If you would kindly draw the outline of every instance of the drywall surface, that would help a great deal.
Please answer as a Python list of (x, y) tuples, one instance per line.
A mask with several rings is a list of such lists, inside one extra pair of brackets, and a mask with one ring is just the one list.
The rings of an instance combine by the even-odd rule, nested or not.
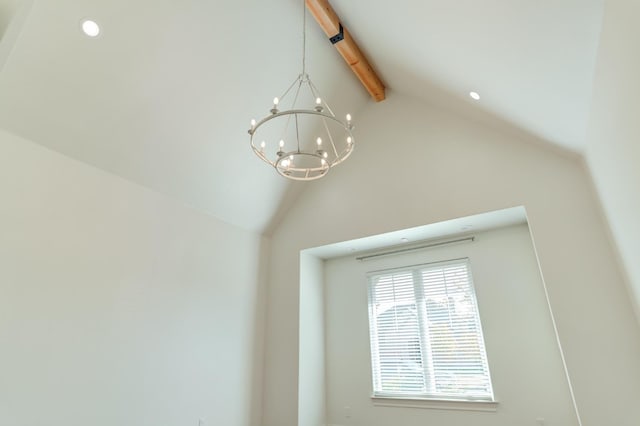
[(30, 13), (35, 0), (4, 0), (0, 2), (0, 71), (3, 69), (7, 61), (13, 50), (15, 44), (22, 30), (23, 25)]
[(261, 254), (263, 242), (259, 235), (235, 228), (153, 192), (0, 131), (0, 366), (0, 424), (4, 426), (102, 426), (125, 425), (148, 426), (197, 426), (200, 418), (208, 425), (257, 425), (260, 420), (260, 393), (261, 329), (264, 295), (259, 292), (265, 260)]
[(623, 264), (627, 273), (639, 321), (640, 317), (640, 215), (640, 124), (638, 117), (640, 106), (640, 31), (636, 20), (640, 13), (640, 2), (627, 0), (607, 0), (595, 76), (593, 98), (587, 144), (586, 159), (606, 215)]
[[(364, 424), (372, 426), (399, 424), (407, 426), (431, 424), (501, 426), (536, 424), (536, 420), (542, 418), (550, 425), (578, 425), (569, 391), (528, 227), (521, 225), (474, 234), (474, 242), (446, 246), (364, 261), (356, 260), (355, 255), (328, 260), (325, 272), (326, 328), (328, 424)], [(494, 413), (476, 413), (418, 408), (410, 409), (393, 407), (375, 406), (370, 398), (372, 387), (366, 273), (373, 271), (456, 259), (469, 258), (480, 315), (495, 398), (499, 403)], [(460, 402), (457, 408), (469, 408)]]
[(299, 394), (298, 426), (318, 426), (326, 424), (325, 417), (326, 413), (325, 390), (325, 371), (324, 284), (324, 264), (322, 260), (310, 255), (301, 253), (300, 258), (300, 298), (299, 343), (300, 347), (299, 386), (298, 390)]
[[(405, 97), (391, 93), (385, 102), (370, 105), (357, 116), (357, 146), (353, 156), (323, 179), (308, 186), (272, 236), (266, 341), (264, 426), (293, 426), (297, 420), (298, 374), (299, 252), (304, 249), (520, 205), (525, 206), (544, 278), (548, 288), (566, 358), (585, 426), (617, 425), (636, 426), (640, 411), (640, 335), (625, 285), (585, 170), (579, 161), (533, 143), (520, 142), (515, 136), (477, 125)], [(357, 425), (357, 413), (352, 413), (352, 424)]]

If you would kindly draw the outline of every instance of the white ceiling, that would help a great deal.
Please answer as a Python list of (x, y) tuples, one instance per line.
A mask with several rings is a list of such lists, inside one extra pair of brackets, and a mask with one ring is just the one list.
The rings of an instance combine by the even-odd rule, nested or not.
[[(248, 120), (266, 114), (272, 98), (280, 94), (299, 73), (301, 49), (301, 0), (176, 0), (0, 0), (0, 123), (1, 127), (55, 150), (203, 209), (223, 220), (251, 230), (264, 231), (287, 197), (288, 182), (255, 158), (248, 146)], [(483, 0), (400, 0), (374, 3), (364, 0), (332, 0), (332, 4), (390, 88), (449, 108), (475, 110), (544, 140), (576, 152), (583, 150), (604, 0)], [(370, 99), (310, 18), (308, 60), (310, 74), (334, 107), (355, 113)], [(82, 18), (96, 19), (103, 29), (101, 36), (91, 40), (79, 31)], [(480, 103), (472, 104), (466, 96), (471, 89), (483, 95)]]

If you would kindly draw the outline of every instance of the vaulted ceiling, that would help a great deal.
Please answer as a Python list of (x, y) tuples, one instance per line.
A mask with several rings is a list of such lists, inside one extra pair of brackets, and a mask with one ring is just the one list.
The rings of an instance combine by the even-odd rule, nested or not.
[[(252, 155), (246, 131), (250, 119), (267, 113), (273, 97), (279, 95), (300, 72), (302, 0), (186, 0), (180, 1), (158, 0), (0, 0), (0, 127), (52, 149), (205, 210), (223, 220), (251, 230), (263, 231), (277, 212), (290, 184)], [(331, 3), (391, 91), (411, 96), (442, 107), (481, 115), (503, 125), (516, 128), (563, 149), (580, 153), (584, 146), (604, 0), (505, 1), (491, 0), (403, 0), (373, 3), (365, 0), (335, 0)], [(316, 24), (309, 18), (308, 61), (310, 74), (332, 104), (355, 115), (370, 99)], [(96, 38), (85, 37), (79, 26), (85, 18), (97, 20), (103, 32)], [(479, 103), (468, 99), (471, 90), (481, 94)]]

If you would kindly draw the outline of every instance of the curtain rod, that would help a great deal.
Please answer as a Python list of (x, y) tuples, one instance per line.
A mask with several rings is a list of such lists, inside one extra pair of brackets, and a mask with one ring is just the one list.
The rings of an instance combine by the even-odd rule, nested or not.
[(360, 261), (378, 257), (396, 254), (428, 248), (451, 244), (468, 241), (473, 242), (476, 238), (472, 236), (458, 239), (438, 242), (418, 246), (399, 249), (382, 252), (356, 257), (356, 260)]

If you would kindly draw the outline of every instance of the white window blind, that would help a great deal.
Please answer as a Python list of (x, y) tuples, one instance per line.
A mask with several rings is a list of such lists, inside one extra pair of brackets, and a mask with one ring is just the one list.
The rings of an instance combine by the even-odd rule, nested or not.
[(372, 273), (368, 274), (369, 286), (369, 310), (374, 396), (472, 400), (494, 400), (477, 304), (468, 259), (451, 261)]

